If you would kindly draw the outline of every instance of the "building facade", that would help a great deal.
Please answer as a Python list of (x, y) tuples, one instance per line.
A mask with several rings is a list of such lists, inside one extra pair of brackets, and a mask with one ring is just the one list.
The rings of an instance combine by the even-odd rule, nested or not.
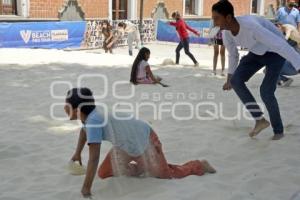
[[(60, 20), (63, 13), (69, 5), (70, 6), (72, 2), (76, 4), (72, 12), (77, 12), (85, 14), (82, 17), (87, 20), (96, 19), (128, 19), (132, 20), (139, 19), (140, 11), (140, 4), (141, 0), (0, 0), (0, 19), (47, 20)], [(164, 9), (166, 13), (170, 13), (175, 10), (178, 10), (186, 18), (203, 18), (211, 16), (211, 6), (219, 0), (144, 0), (143, 13), (143, 18), (152, 18), (155, 11), (160, 5)], [(274, 13), (278, 7), (285, 3), (286, 0), (230, 0), (235, 7), (236, 15), (252, 14), (267, 15)], [(295, 0), (298, 4), (299, 0)]]

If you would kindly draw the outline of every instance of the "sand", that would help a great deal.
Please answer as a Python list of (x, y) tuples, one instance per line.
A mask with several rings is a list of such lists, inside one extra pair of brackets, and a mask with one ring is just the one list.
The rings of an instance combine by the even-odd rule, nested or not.
[[(131, 86), (128, 82), (131, 64), (134, 58), (127, 56), (127, 48), (117, 49), (113, 55), (104, 54), (102, 50), (81, 52), (81, 51), (70, 52), (54, 50), (0, 49), (0, 89), (1, 93), (0, 104), (1, 115), (0, 126), (0, 200), (55, 200), (82, 199), (80, 192), (84, 176), (71, 176), (65, 168), (74, 152), (80, 127), (78, 123), (67, 120), (62, 108), (64, 97), (69, 86), (75, 87), (81, 74), (89, 75), (102, 74), (108, 76), (108, 88), (106, 98), (98, 99), (97, 103), (103, 103), (111, 107), (129, 102), (135, 106), (143, 102), (154, 102), (158, 106), (163, 104), (164, 111), (160, 117), (154, 115), (151, 108), (143, 107), (138, 112), (141, 118), (149, 122), (160, 137), (167, 159), (172, 163), (180, 163), (194, 159), (207, 159), (218, 171), (217, 175), (193, 176), (178, 180), (162, 180), (151, 178), (130, 178), (124, 177), (101, 180), (96, 177), (92, 190), (95, 199), (150, 200), (198, 200), (287, 200), (300, 190), (300, 161), (299, 157), (300, 143), (300, 77), (295, 75), (292, 87), (278, 89), (277, 94), (286, 131), (286, 137), (279, 141), (271, 141), (272, 129), (268, 128), (255, 139), (249, 138), (248, 134), (255, 122), (243, 117), (234, 117), (242, 107), (238, 98), (233, 92), (222, 92), (222, 86), (225, 80), (220, 76), (211, 76), (213, 48), (193, 45), (192, 50), (200, 64), (200, 68), (194, 68), (191, 62), (183, 52), (181, 65), (161, 66), (162, 60), (175, 57), (175, 44), (153, 44), (148, 46), (153, 51), (149, 62), (153, 67), (154, 73), (162, 77), (165, 83), (171, 85), (168, 89), (160, 86), (137, 86), (133, 97), (128, 99), (119, 99), (112, 96), (114, 82), (124, 80), (122, 84), (115, 86), (118, 95), (130, 95)], [(100, 79), (83, 77), (82, 86), (90, 87), (99, 96), (105, 90), (105, 83)], [(258, 73), (248, 84), (259, 102), (259, 87), (264, 74)], [(101, 148), (101, 162), (111, 145), (104, 142)], [(186, 121), (172, 118), (172, 108), (177, 117), (185, 117)], [(87, 147), (82, 154), (84, 165), (87, 161)], [(53, 88), (52, 92), (56, 97), (51, 96), (51, 84)], [(51, 107), (55, 118), (51, 116)]]

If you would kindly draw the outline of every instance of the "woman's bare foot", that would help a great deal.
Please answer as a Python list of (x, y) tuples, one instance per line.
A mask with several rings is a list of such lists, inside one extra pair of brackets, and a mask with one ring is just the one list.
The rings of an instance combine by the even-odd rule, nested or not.
[(250, 137), (254, 137), (258, 135), (260, 132), (270, 126), (270, 123), (264, 118), (260, 119), (262, 120), (257, 120), (254, 128), (249, 134)]
[(216, 170), (207, 162), (209, 161), (203, 160), (201, 162), (204, 169), (204, 172), (211, 173), (216, 173)]

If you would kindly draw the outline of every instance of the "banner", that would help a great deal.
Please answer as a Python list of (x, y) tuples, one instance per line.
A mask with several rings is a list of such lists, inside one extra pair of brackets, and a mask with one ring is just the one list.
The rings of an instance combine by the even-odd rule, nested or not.
[(69, 48), (79, 48), (84, 38), (84, 34), (86, 25), (86, 22), (82, 21), (78, 22), (33, 22), (11, 23), (0, 23), (0, 48), (12, 48), (16, 47), (27, 48), (54, 48), (58, 49)]
[[(102, 22), (107, 20), (93, 20), (91, 21), (87, 21), (87, 23), (84, 41), (82, 47), (85, 48), (102, 48), (103, 44), (102, 26)], [(143, 42), (144, 44), (149, 43), (153, 41), (155, 41), (155, 23), (156, 22), (151, 19), (147, 19), (143, 20), (143, 30), (141, 34), (143, 37), (142, 36)], [(115, 20), (108, 22), (112, 25), (113, 29), (113, 32), (116, 32), (118, 23), (121, 22), (129, 21), (134, 24), (136, 24), (138, 28), (139, 26), (140, 21), (138, 20)], [(124, 37), (118, 39), (118, 41), (113, 45), (116, 46), (114, 47), (127, 45), (127, 34), (125, 33)]]
[[(191, 27), (196, 30), (200, 33), (200, 37), (197, 36), (190, 32), (190, 41), (191, 43), (208, 44), (209, 40), (208, 35), (209, 34), (210, 22), (209, 20), (205, 21), (186, 21), (187, 24)], [(157, 26), (157, 40), (162, 41), (174, 42), (178, 42), (180, 41), (176, 31), (175, 27), (168, 24), (168, 21), (165, 21), (159, 20)]]

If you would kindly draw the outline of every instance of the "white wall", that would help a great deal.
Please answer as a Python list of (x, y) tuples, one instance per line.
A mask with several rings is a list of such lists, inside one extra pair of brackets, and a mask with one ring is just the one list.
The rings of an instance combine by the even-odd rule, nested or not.
[(108, 11), (108, 19), (111, 20), (112, 20), (112, 0), (109, 0)]
[(17, 0), (17, 15), (23, 17), (27, 18), (28, 17), (29, 17), (30, 2), (29, 1), (31, 0)]
[[(258, 7), (257, 11), (259, 12), (255, 13), (251, 13), (252, 14), (264, 15), (265, 5), (265, 0), (257, 0), (257, 9)], [(252, 0), (250, 6), (250, 11), (252, 12), (252, 1), (254, 0)]]
[(137, 19), (137, 9), (140, 9), (138, 8), (137, 7), (137, 0), (128, 0), (128, 18), (129, 20), (133, 20)]
[(265, 0), (258, 0), (259, 8), (258, 6), (259, 15), (264, 15), (265, 9)]
[(203, 9), (204, 7), (203, 2), (204, 4), (203, 0), (196, 0), (196, 14), (199, 16), (203, 16)]

